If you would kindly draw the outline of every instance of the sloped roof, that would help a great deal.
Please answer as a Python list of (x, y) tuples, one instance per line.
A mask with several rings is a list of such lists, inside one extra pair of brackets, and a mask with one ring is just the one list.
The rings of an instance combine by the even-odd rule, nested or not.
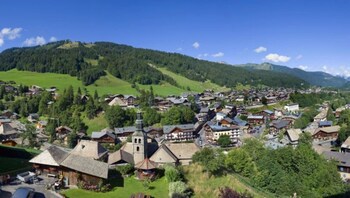
[(350, 153), (337, 152), (331, 151), (326, 151), (322, 153), (323, 155), (326, 159), (338, 161), (342, 166), (350, 167)]
[(193, 130), (194, 128), (194, 124), (184, 124), (180, 125), (167, 125), (163, 126), (163, 131), (165, 134), (170, 133), (173, 129), (178, 128), (184, 130)]
[(132, 154), (133, 150), (132, 149), (132, 143), (129, 143), (129, 142), (125, 144), (121, 147), (121, 149), (115, 152), (110, 154), (108, 158), (108, 164), (113, 164), (118, 162), (122, 160), (128, 163), (133, 164), (134, 164), (134, 158)]
[(292, 142), (297, 141), (299, 140), (299, 136), (302, 132), (301, 129), (289, 129), (288, 128), (287, 133), (289, 137)]
[(321, 131), (325, 133), (332, 133), (339, 132), (340, 128), (340, 126), (338, 125), (334, 125), (336, 126), (325, 127), (316, 129), (314, 133), (315, 134)]
[(60, 164), (63, 166), (80, 172), (84, 173), (101, 178), (107, 179), (108, 177), (108, 164), (103, 162), (97, 161), (91, 158), (78, 155), (71, 154)]
[(154, 169), (159, 165), (156, 162), (152, 161), (147, 158), (145, 158), (145, 159), (141, 161), (136, 164), (135, 163), (135, 167), (136, 169), (149, 170)]
[(275, 120), (271, 123), (272, 125), (272, 126), (278, 129), (285, 128), (283, 127), (289, 126), (287, 125), (291, 122), (287, 120)]
[(92, 131), (91, 138), (95, 138), (98, 139), (106, 135), (107, 135), (113, 138), (114, 139), (115, 139), (115, 135), (109, 132), (103, 131), (105, 132), (93, 132)]
[[(178, 161), (177, 157), (173, 154), (165, 144), (162, 144), (158, 149), (151, 157), (150, 159), (154, 161), (160, 161), (158, 160), (164, 161), (168, 157), (173, 160), (171, 161), (167, 161), (167, 163), (176, 162)], [(165, 157), (164, 155), (165, 153)]]
[(164, 144), (179, 160), (184, 159), (191, 159), (195, 152), (199, 151), (200, 150), (195, 143), (167, 143), (165, 144)]
[(350, 148), (350, 135), (343, 143), (341, 146), (341, 148)]
[(71, 154), (73, 154), (85, 157), (89, 157), (95, 159), (99, 159), (107, 153), (108, 151), (97, 142), (96, 141), (82, 140), (81, 140), (72, 151)]
[(0, 134), (3, 135), (10, 135), (18, 133), (18, 131), (13, 128), (9, 123), (2, 123), (4, 124), (0, 124)]
[(31, 163), (38, 164), (55, 166), (59, 166), (65, 158), (69, 155), (68, 152), (62, 150), (55, 146), (50, 146), (49, 148), (33, 158), (29, 161)]

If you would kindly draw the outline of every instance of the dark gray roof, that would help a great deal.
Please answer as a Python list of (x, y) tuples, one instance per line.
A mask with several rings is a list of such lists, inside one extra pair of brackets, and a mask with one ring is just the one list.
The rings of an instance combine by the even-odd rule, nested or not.
[(276, 120), (274, 121), (270, 124), (273, 124), (271, 125), (278, 129), (285, 128), (283, 127), (289, 126), (287, 125), (291, 122), (287, 120)]
[(170, 133), (173, 129), (178, 128), (182, 129), (183, 130), (194, 130), (194, 124), (184, 124), (180, 125), (167, 125), (163, 126), (163, 131), (165, 134)]
[(83, 157), (78, 155), (70, 154), (61, 164), (62, 166), (87, 174), (101, 178), (107, 179), (108, 177), (108, 164), (103, 162), (97, 161), (91, 158), (85, 157)]
[(346, 153), (339, 152), (329, 151), (325, 151), (324, 153), (323, 151), (323, 155), (326, 159), (338, 161), (340, 166), (350, 167), (350, 153), (344, 152)]
[(106, 135), (107, 135), (113, 138), (114, 140), (116, 138), (114, 134), (109, 132), (92, 132), (91, 138), (98, 139)]
[(51, 155), (58, 164), (61, 164), (66, 158), (69, 154), (68, 152), (64, 151), (59, 148), (55, 146), (51, 146), (47, 149)]
[(332, 126), (333, 124), (333, 122), (331, 121), (320, 121), (319, 124), (320, 127), (325, 126)]

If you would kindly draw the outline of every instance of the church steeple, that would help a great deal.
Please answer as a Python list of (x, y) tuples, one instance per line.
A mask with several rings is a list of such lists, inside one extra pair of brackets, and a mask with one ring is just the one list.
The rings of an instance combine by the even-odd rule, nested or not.
[(137, 118), (135, 124), (136, 129), (134, 133), (132, 135), (133, 153), (134, 157), (134, 162), (136, 163), (143, 160), (147, 157), (147, 136), (143, 129), (143, 125), (142, 114), (139, 110), (137, 113)]

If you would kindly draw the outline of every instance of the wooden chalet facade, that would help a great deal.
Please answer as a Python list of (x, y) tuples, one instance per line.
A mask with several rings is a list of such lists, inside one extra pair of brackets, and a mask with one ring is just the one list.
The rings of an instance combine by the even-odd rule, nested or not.
[(107, 132), (92, 132), (91, 138), (93, 138), (91, 139), (100, 143), (104, 143), (115, 144), (116, 142), (116, 137), (113, 133)]
[(247, 118), (247, 122), (250, 124), (256, 125), (257, 124), (263, 124), (265, 121), (265, 119), (263, 115), (249, 115)]
[(340, 128), (340, 126), (336, 125), (337, 126), (325, 127), (316, 129), (313, 135), (312, 136), (313, 139), (317, 141), (329, 140), (333, 140), (337, 139)]

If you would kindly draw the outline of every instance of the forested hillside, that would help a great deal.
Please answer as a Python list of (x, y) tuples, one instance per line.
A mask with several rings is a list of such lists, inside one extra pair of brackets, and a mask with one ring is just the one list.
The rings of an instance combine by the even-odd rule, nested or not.
[(284, 74), (288, 74), (302, 79), (306, 81), (312, 85), (314, 85), (326, 87), (340, 87), (344, 86), (347, 82), (347, 80), (341, 77), (337, 76), (333, 76), (330, 74), (324, 72), (316, 71), (313, 72), (309, 71), (305, 71), (298, 68), (290, 68), (286, 66), (276, 65), (268, 63), (256, 64), (255, 64), (247, 63), (249, 64), (237, 65), (236, 66), (257, 71), (255, 70), (272, 71), (279, 72)]
[(0, 70), (5, 71), (15, 68), (19, 70), (25, 70), (37, 72), (48, 72), (68, 74), (76, 76), (86, 85), (91, 84), (101, 76), (104, 76), (106, 71), (117, 77), (132, 83), (149, 84), (158, 84), (164, 81), (177, 86), (176, 80), (151, 67), (150, 64), (161, 67), (165, 67), (170, 71), (183, 76), (189, 79), (203, 82), (208, 80), (221, 86), (233, 87), (238, 83), (254, 85), (265, 85), (275, 87), (279, 86), (290, 87), (297, 87), (308, 84), (305, 80), (286, 74), (282, 76), (278, 72), (270, 71), (257, 71), (249, 70), (224, 64), (200, 60), (187, 56), (175, 53), (168, 53), (154, 50), (134, 48), (129, 46), (106, 42), (86, 43), (66, 41), (59, 41), (41, 46), (21, 48), (13, 48), (3, 51), (0, 55)]

